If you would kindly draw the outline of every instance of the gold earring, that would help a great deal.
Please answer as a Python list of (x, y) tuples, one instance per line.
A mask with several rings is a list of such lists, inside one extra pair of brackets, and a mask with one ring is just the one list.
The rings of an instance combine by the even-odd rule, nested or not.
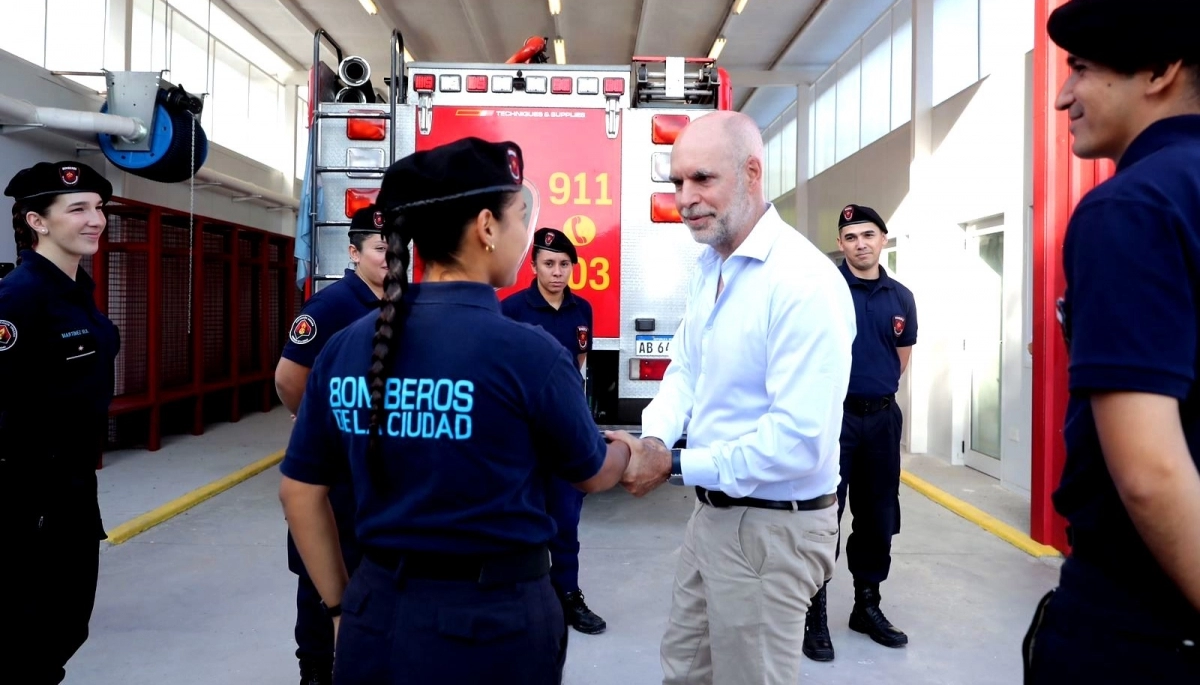
[(490, 253), (494, 251), (495, 247), (494, 244), (489, 244), (485, 247), (486, 251)]

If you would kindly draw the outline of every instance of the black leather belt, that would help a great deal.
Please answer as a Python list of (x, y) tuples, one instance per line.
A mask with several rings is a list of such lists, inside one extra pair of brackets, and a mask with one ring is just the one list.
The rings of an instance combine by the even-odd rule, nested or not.
[(483, 584), (511, 583), (537, 579), (549, 573), (550, 563), (548, 548), (540, 546), (508, 554), (484, 555), (468, 555), (421, 552), (407, 552), (374, 548), (364, 549), (364, 555), (373, 562), (394, 573), (397, 577), (442, 580), (471, 581)]
[(864, 415), (874, 413), (889, 408), (894, 402), (894, 395), (887, 395), (880, 397), (848, 397), (844, 400), (843, 405), (844, 411), (858, 415)]
[(794, 501), (786, 501), (768, 500), (750, 497), (742, 498), (733, 498), (720, 491), (712, 491), (696, 485), (696, 493), (701, 502), (714, 507), (723, 508), (742, 506), (746, 507), (790, 511), (808, 511), (824, 509), (837, 503), (836, 494), (832, 493), (808, 500)]

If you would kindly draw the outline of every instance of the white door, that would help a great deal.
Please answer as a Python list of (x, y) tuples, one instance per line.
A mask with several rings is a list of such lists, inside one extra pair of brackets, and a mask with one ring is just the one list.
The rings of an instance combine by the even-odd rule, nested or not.
[(964, 458), (966, 465), (996, 478), (1001, 478), (1000, 462), (1002, 441), (1001, 418), (1001, 387), (1003, 351), (1004, 226), (991, 226), (985, 229), (968, 228), (966, 240), (966, 257), (965, 284), (968, 305), (965, 314), (964, 349), (969, 371), (969, 394), (965, 403)]

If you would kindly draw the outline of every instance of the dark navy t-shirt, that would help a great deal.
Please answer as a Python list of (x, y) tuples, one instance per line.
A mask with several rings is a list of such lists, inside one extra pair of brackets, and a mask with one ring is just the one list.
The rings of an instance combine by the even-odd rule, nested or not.
[(852, 347), (852, 366), (847, 395), (861, 397), (878, 397), (894, 394), (898, 388), (901, 369), (897, 348), (913, 346), (917, 340), (917, 314), (915, 300), (909, 289), (889, 276), (883, 268), (878, 269), (880, 276), (877, 282), (861, 280), (852, 273), (844, 261), (839, 267), (849, 286), (856, 312), (857, 330)]
[(427, 283), (412, 285), (404, 300), (411, 305), (387, 376), (382, 457), (386, 489), (369, 478), (366, 457), (370, 413), (367, 381), (376, 319), (363, 317), (333, 337), (313, 368), (281, 470), (289, 478), (313, 484), (329, 484), (348, 460), (357, 502), (356, 532), (362, 545), (399, 550), (473, 554), (501, 552), (549, 542), (556, 526), (546, 511), (544, 487), (549, 473), (575, 483), (596, 476), (605, 461), (606, 445), (590, 415), (572, 357), (544, 330), (503, 317), (493, 289), (477, 283)]
[(529, 287), (506, 298), (501, 304), (504, 314), (515, 320), (540, 326), (549, 332), (572, 355), (584, 354), (592, 350), (593, 334), (593, 315), (590, 303), (567, 289), (560, 307), (556, 309), (548, 303), (540, 291), (535, 278)]
[(342, 278), (316, 292), (305, 304), (289, 330), (289, 339), (284, 348), (281, 356), (302, 366), (312, 368), (316, 358), (333, 335), (356, 320), (378, 309), (380, 301), (368, 285), (354, 270), (346, 269)]
[(1100, 566), (1133, 593), (1153, 598), (1155, 606), (1173, 606), (1186, 612), (1187, 602), (1157, 564), (1128, 516), (1105, 463), (1090, 403), (1092, 393), (1111, 391), (1145, 392), (1177, 398), (1188, 448), (1200, 469), (1200, 404), (1196, 395), (1200, 348), (1200, 116), (1182, 116), (1154, 123), (1134, 141), (1119, 163), (1115, 176), (1091, 191), (1079, 204), (1069, 223), (1063, 250), (1067, 288), (1062, 307), (1063, 333), (1068, 339), (1070, 396), (1064, 429), (1067, 457), (1061, 483), (1053, 498), (1057, 511), (1069, 521), (1077, 555)]

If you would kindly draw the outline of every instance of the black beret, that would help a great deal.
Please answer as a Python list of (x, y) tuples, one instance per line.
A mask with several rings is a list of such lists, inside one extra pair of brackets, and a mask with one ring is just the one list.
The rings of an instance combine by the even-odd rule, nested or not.
[(879, 227), (885, 235), (888, 233), (888, 229), (880, 216), (876, 211), (869, 207), (851, 204), (843, 209), (839, 217), (838, 229), (841, 230), (844, 226), (863, 223), (873, 223)]
[(429, 150), (413, 153), (394, 163), (385, 173), (375, 204), (386, 210), (395, 211), (485, 193), (520, 190), (523, 179), (523, 158), (519, 146), (511, 142), (491, 143), (475, 137), (468, 137)]
[(575, 246), (565, 234), (560, 231), (550, 228), (541, 228), (535, 233), (533, 243), (534, 255), (538, 249), (567, 254), (573, 264), (578, 262), (577, 252)]
[(348, 233), (381, 233), (385, 223), (383, 211), (373, 204), (356, 211), (351, 221)]
[(20, 201), (38, 197), (71, 193), (93, 192), (99, 194), (106, 203), (112, 196), (112, 186), (110, 182), (88, 165), (73, 161), (62, 161), (55, 163), (41, 162), (18, 172), (11, 180), (4, 191), (5, 195)]
[(1200, 59), (1200, 40), (1197, 36), (1197, 25), (1200, 20), (1200, 2), (1195, 0), (1071, 0), (1055, 10), (1048, 19), (1047, 31), (1051, 39), (1069, 54), (1098, 63), (1123, 73), (1130, 73), (1183, 59), (1190, 61)]

